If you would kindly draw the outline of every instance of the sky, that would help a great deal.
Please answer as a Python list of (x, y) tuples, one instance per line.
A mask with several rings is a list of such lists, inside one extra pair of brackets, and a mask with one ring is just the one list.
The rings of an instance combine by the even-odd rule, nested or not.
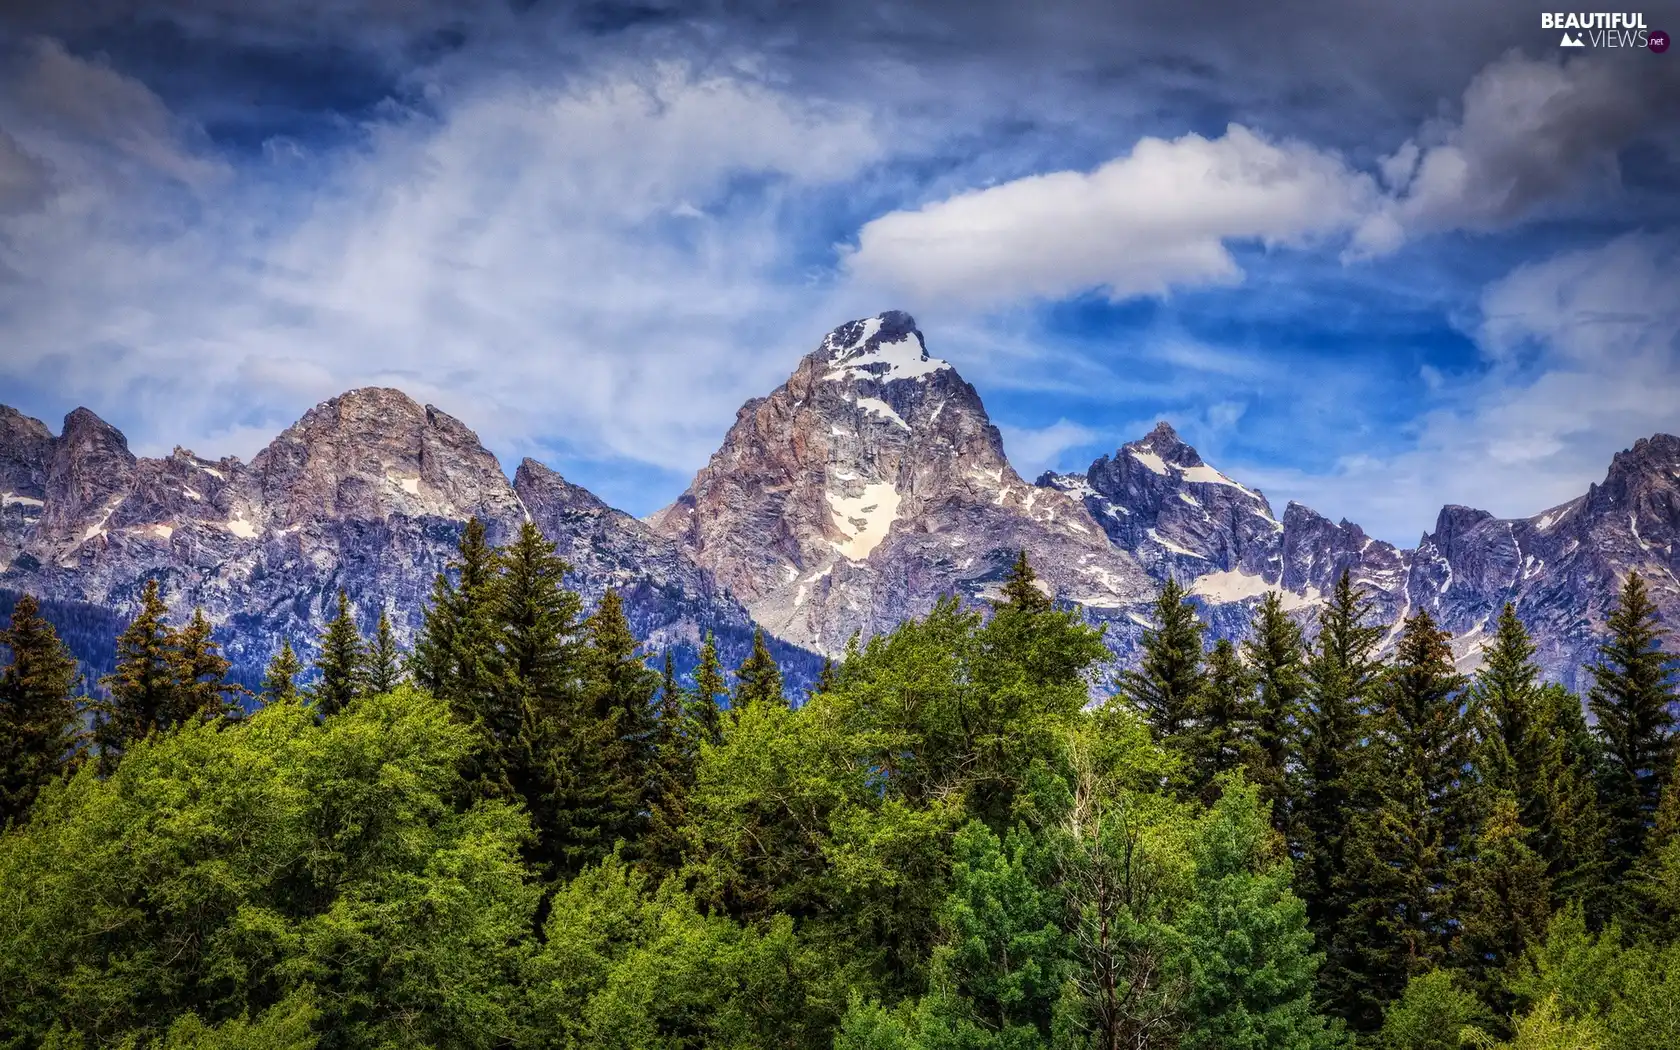
[[(1078, 470), (1165, 419), (1219, 468), (1266, 493), (1279, 513), (1291, 498), (1409, 547), (1451, 502), (1524, 517), (1576, 496), (1637, 438), (1680, 427), (1680, 50), (1560, 46), (1534, 7), (1472, 0), (1131, 4), (1074, 0), (549, 3), (544, 0), (87, 0), (72, 5), (0, 0), (0, 400), (50, 423), (83, 404), (123, 430), (138, 454), (252, 455), (313, 404), (359, 385), (394, 385), (472, 426), (508, 469), (531, 455), (638, 516), (671, 501), (719, 444), (742, 402), (774, 389), (835, 325), (892, 308), (914, 313), (930, 347), (977, 386), (1019, 472)], [(1680, 2), (1643, 11), (1648, 29), (1680, 29)]]

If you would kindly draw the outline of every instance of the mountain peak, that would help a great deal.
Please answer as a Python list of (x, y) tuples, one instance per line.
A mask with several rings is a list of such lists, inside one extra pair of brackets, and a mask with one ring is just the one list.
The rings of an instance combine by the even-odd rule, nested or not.
[(883, 383), (906, 379), (918, 379), (952, 366), (946, 362), (928, 355), (922, 334), (916, 327), (914, 318), (902, 311), (891, 310), (873, 317), (851, 321), (834, 329), (825, 337), (818, 353), (825, 355), (829, 369), (823, 377), (827, 380), (871, 380)]
[(1192, 446), (1183, 441), (1169, 423), (1162, 420), (1144, 437), (1124, 446), (1121, 451), (1151, 463), (1159, 461), (1165, 465), (1183, 468), (1192, 468), (1205, 465), (1199, 454)]

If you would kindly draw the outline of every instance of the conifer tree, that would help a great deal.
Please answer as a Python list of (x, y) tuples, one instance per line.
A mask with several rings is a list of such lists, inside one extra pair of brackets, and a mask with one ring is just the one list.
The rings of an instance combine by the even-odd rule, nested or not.
[(497, 641), (491, 610), (497, 567), (496, 553), (487, 541), (484, 523), (477, 518), (469, 519), (458, 542), (456, 558), (434, 580), (431, 598), (408, 664), (418, 686), (451, 704), (458, 717), (470, 724), (492, 683)]
[(302, 668), (288, 639), (283, 638), (281, 648), (268, 664), (263, 683), (262, 699), (264, 704), (274, 704), (295, 703), (299, 698), (296, 683), (296, 679)]
[(1658, 613), (1639, 574), (1629, 572), (1616, 607), (1606, 621), (1610, 637), (1600, 648), (1600, 660), (1589, 669), (1594, 681), (1588, 698), (1605, 758), (1602, 792), (1607, 812), (1609, 860), (1612, 876), (1620, 877), (1640, 855), (1666, 780), (1673, 768), (1676, 752), (1673, 659), (1659, 648), (1666, 632), (1659, 628)]
[(319, 717), (329, 717), (341, 711), (365, 690), (365, 669), (363, 663), (363, 643), (353, 617), (346, 592), (341, 589), (338, 594), (336, 616), (323, 627), (321, 638), (321, 654), (314, 664), (320, 676), (309, 692)]
[(732, 713), (736, 714), (756, 703), (787, 704), (783, 690), (781, 672), (765, 644), (762, 629), (755, 629), (752, 650), (737, 671), (737, 683), (731, 706)]
[(687, 705), (687, 715), (694, 727), (696, 738), (715, 745), (721, 741), (721, 722), (720, 697), (727, 696), (727, 686), (712, 633), (708, 631), (703, 641), (695, 674), (695, 685)]
[(1227, 639), (1219, 639), (1209, 654), (1205, 682), (1193, 708), (1194, 722), (1186, 743), (1186, 752), (1191, 763), (1189, 791), (1210, 805), (1217, 797), (1218, 777), (1240, 767), (1256, 765), (1260, 758), (1255, 740), (1256, 709), (1254, 677), (1242, 661), (1236, 646)]
[(210, 624), (200, 608), (195, 608), (193, 617), (185, 627), (176, 632), (170, 658), (175, 684), (179, 718), (182, 722), (195, 717), (206, 720), (236, 715), (243, 710), (238, 698), (250, 695), (245, 688), (226, 679), (232, 664), (221, 655)]
[(615, 811), (607, 835), (634, 840), (641, 834), (641, 818), (656, 774), (656, 724), (654, 704), (660, 677), (644, 664), (617, 591), (609, 588), (586, 623), (586, 675), (591, 715), (611, 725), (613, 733), (611, 760), (604, 773), (613, 786)]
[(78, 704), (73, 694), (78, 675), (75, 662), (50, 623), (40, 615), (38, 601), (28, 594), (18, 597), (7, 628), (0, 631), (0, 644), (10, 655), (10, 662), (0, 674), (0, 830), (24, 818), (41, 788), (63, 771), (75, 756), (80, 743)]
[(1337, 888), (1351, 897), (1349, 912), (1333, 936), (1340, 958), (1351, 959), (1346, 1001), (1354, 1027), (1369, 1030), (1381, 1023), (1382, 1006), (1402, 995), (1408, 981), (1442, 960), (1452, 939), (1452, 893), (1474, 829), (1474, 784), (1467, 779), (1474, 740), (1461, 707), (1464, 678), (1456, 672), (1449, 637), (1423, 609), (1405, 620), (1392, 666), (1376, 694), (1379, 705), (1367, 724), (1371, 741), (1359, 772), (1363, 780), (1347, 815), (1346, 871)]
[(130, 744), (159, 729), (167, 729), (179, 723), (171, 657), (175, 632), (166, 622), (167, 609), (160, 596), (155, 578), (143, 587), (138, 613), (117, 639), (115, 672), (101, 680), (110, 694), (94, 730), (103, 771), (110, 772)]
[(1507, 602), (1469, 693), (1478, 739), (1474, 764), (1487, 792), (1508, 795), (1514, 802), (1525, 843), (1544, 860), (1554, 905), (1581, 893), (1599, 869), (1601, 834), (1592, 765), (1578, 699), (1557, 686), (1540, 683), (1540, 668), (1532, 662), (1535, 649), (1513, 606)]
[(1290, 791), (1291, 765), (1296, 761), (1297, 729), (1309, 683), (1305, 667), (1306, 653), (1300, 626), (1285, 612), (1279, 592), (1268, 592), (1257, 608), (1248, 638), (1243, 642), (1243, 651), (1257, 688), (1254, 737), (1257, 752), (1250, 768), (1250, 780), (1270, 805), (1273, 825), (1281, 832), (1288, 827), (1294, 804)]
[(1646, 836), (1643, 854), (1630, 870), (1625, 896), (1628, 903), (1625, 918), (1629, 927), (1648, 931), (1659, 944), (1673, 944), (1680, 940), (1680, 762), (1663, 790), (1652, 828)]
[(382, 609), (373, 638), (369, 641), (364, 657), (364, 685), (367, 692), (377, 695), (391, 693), (403, 682), (402, 654), (396, 642), (388, 611)]
[(1183, 588), (1171, 577), (1163, 586), (1154, 604), (1154, 626), (1143, 631), (1138, 670), (1124, 672), (1119, 682), (1123, 696), (1144, 714), (1159, 742), (1176, 747), (1189, 727), (1197, 700), (1205, 686), (1203, 666), (1203, 627)]
[(1300, 894), (1307, 902), (1310, 926), (1327, 956), (1319, 977), (1327, 1002), (1339, 1016), (1350, 1017), (1359, 1002), (1353, 983), (1356, 944), (1338, 933), (1350, 917), (1353, 889), (1347, 885), (1347, 830), (1359, 807), (1372, 804), (1361, 784), (1368, 714), (1383, 669), (1375, 655), (1384, 630), (1369, 622), (1371, 603), (1352, 584), (1350, 574), (1344, 570), (1319, 616), (1319, 633), (1305, 668), (1307, 683), (1306, 703), (1300, 713), (1300, 783), (1290, 827), (1295, 839), (1292, 848), (1300, 860), (1297, 872)]
[(1513, 1004), (1503, 991), (1530, 947), (1542, 941), (1551, 910), (1551, 889), (1545, 860), (1528, 845), (1529, 830), (1520, 823), (1517, 799), (1503, 789), (1493, 795), (1476, 838), (1474, 856), (1459, 872), (1453, 905), (1458, 925), (1451, 954), (1457, 966), (1471, 978), (1483, 1000), (1501, 1014), (1508, 1014)]
[(1002, 608), (1010, 608), (1029, 613), (1048, 611), (1054, 606), (1052, 600), (1040, 590), (1036, 583), (1037, 577), (1028, 560), (1026, 551), (1021, 549), (1008, 572), (1001, 588), (1003, 599), (998, 606)]
[(838, 669), (831, 657), (824, 656), (817, 680), (808, 691), (807, 699), (816, 695), (833, 691), (838, 681)]

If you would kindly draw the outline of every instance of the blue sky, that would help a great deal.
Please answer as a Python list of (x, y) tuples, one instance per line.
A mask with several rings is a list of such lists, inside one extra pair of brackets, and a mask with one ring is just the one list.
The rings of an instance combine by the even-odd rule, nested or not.
[[(1285, 4), (1056, 2), (485, 4), (359, 0), (165, 0), (137, 5), (0, 5), (0, 400), (52, 422), (84, 404), (122, 428), (140, 453), (252, 454), (311, 405), (355, 385), (392, 384), (467, 421), (510, 467), (530, 454), (638, 515), (671, 500), (719, 442), (743, 400), (770, 391), (835, 324), (892, 307), (914, 312), (933, 350), (978, 387), (1020, 472), (1081, 468), (1164, 417), (1216, 464), (1283, 503), (1293, 498), (1409, 546), (1449, 501), (1525, 516), (1580, 493), (1635, 439), (1680, 425), (1680, 56), (1636, 50), (1561, 51), (1533, 12), (1501, 3)], [(1648, 24), (1680, 23), (1679, 7), (1646, 12)]]

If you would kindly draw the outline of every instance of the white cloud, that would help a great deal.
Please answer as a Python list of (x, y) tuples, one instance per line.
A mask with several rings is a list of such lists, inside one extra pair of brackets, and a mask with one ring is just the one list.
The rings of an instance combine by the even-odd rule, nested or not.
[(1680, 237), (1632, 234), (1591, 249), (1572, 251), (1518, 268), (1484, 290), (1476, 337), (1484, 358), (1482, 374), (1457, 386), (1443, 376), (1442, 403), (1416, 421), (1416, 439), (1405, 452), (1391, 456), (1349, 455), (1333, 471), (1322, 475), (1248, 467), (1236, 471), (1239, 477), (1332, 515), (1361, 523), (1371, 534), (1408, 545), (1432, 526), (1437, 508), (1450, 503), (1478, 506), (1504, 517), (1526, 517), (1582, 494), (1590, 482), (1601, 481), (1614, 453), (1653, 433), (1674, 431), (1680, 395)]
[(1090, 445), (1099, 439), (1100, 435), (1090, 428), (1063, 418), (1043, 428), (1028, 428), (999, 425), (1008, 458), (1017, 471), (1029, 480), (1045, 470), (1058, 468), (1063, 453), (1071, 449)]
[(1381, 168), (1392, 195), (1356, 232), (1351, 255), (1390, 252), (1409, 236), (1454, 229), (1483, 231), (1508, 226), (1570, 191), (1595, 183), (1607, 187), (1615, 185), (1617, 150), (1648, 125), (1653, 85), (1663, 79), (1639, 63), (1625, 61), (1532, 59), (1513, 52), (1483, 68), (1464, 91), (1458, 122), (1433, 122), (1382, 162)]
[(1171, 141), (1144, 137), (1130, 152), (1088, 173), (1068, 171), (1028, 177), (871, 220), (862, 229), (846, 266), (864, 283), (889, 287), (920, 300), (990, 306), (1039, 297), (1056, 298), (1099, 288), (1114, 298), (1164, 293), (1176, 286), (1238, 282), (1242, 274), (1226, 243), (1233, 240), (1257, 240), (1270, 245), (1297, 245), (1347, 228), (1372, 207), (1376, 183), (1333, 155), (1301, 143), (1276, 141), (1234, 124), (1221, 137), (1211, 140), (1192, 134)]
[[(435, 100), (438, 115), (385, 114), (353, 149), (324, 157), (280, 148), (233, 179), (189, 179), (202, 163), (193, 129), (157, 111), (161, 103), (94, 90), (76, 104), (75, 124), (97, 130), (145, 113), (150, 146), (123, 147), (39, 131), (20, 141), (51, 158), (55, 200), (0, 227), (19, 280), (0, 286), (9, 348), (0, 369), (121, 418), (142, 450), (193, 442), (202, 453), (248, 453), (315, 400), (367, 382), (394, 384), (459, 416), (503, 452), (541, 452), (551, 438), (582, 455), (688, 469), (703, 461), (742, 400), (775, 385), (832, 322), (814, 294), (783, 279), (790, 266), (781, 213), (807, 188), (855, 173), (881, 151), (868, 115), (791, 97), (746, 76), (712, 77), (663, 66), (603, 69), (569, 83), (537, 87), (511, 80)], [(91, 82), (111, 87), (111, 71), (42, 45), (56, 77), (69, 62)], [(5, 103), (36, 97), (34, 82), (13, 87)], [(150, 158), (147, 178), (124, 178), (140, 157)]]

